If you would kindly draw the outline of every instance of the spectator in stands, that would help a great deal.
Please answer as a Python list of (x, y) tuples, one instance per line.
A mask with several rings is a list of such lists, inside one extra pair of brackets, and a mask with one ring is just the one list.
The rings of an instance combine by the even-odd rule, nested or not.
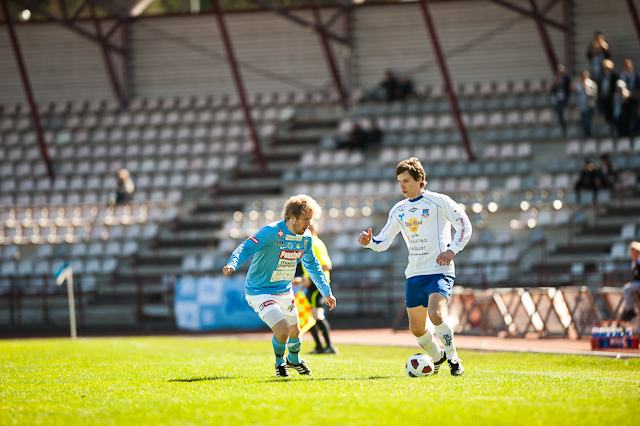
[(628, 137), (631, 133), (631, 116), (632, 116), (629, 92), (624, 81), (622, 80), (617, 80), (616, 85), (616, 91), (613, 97), (613, 119), (616, 125), (618, 137)]
[(396, 90), (396, 99), (401, 100), (405, 100), (414, 96), (414, 86), (412, 81), (409, 77), (405, 76), (401, 77), (400, 81)]
[(558, 118), (558, 121), (562, 129), (563, 134), (566, 132), (566, 124), (564, 120), (564, 109), (569, 98), (570, 90), (570, 77), (565, 72), (565, 67), (560, 64), (557, 67), (556, 74), (553, 82), (551, 91), (552, 95), (552, 103), (554, 104)]
[(399, 83), (397, 79), (391, 70), (386, 70), (385, 76), (383, 80), (379, 85), (383, 92), (384, 98), (387, 102), (391, 102), (397, 99), (397, 91), (399, 87)]
[(372, 123), (371, 130), (367, 134), (367, 139), (366, 150), (371, 149), (381, 144), (383, 137), (383, 132), (380, 128), (376, 119)]
[(632, 262), (631, 266), (633, 275), (632, 281), (624, 285), (623, 289), (624, 305), (624, 310), (620, 318), (625, 321), (631, 321), (636, 315), (634, 307), (634, 299), (636, 294), (640, 292), (640, 242), (635, 241), (630, 244), (629, 252), (630, 250), (630, 257)]
[(600, 31), (596, 31), (594, 35), (594, 39), (590, 44), (587, 50), (587, 55), (590, 64), (591, 78), (599, 84), (603, 73), (603, 61), (610, 58), (611, 54), (609, 45), (605, 40), (604, 36)]
[(613, 188), (616, 183), (618, 178), (616, 165), (612, 162), (607, 154), (605, 154), (600, 157), (599, 179), (601, 183), (602, 188), (607, 189)]
[(338, 146), (339, 149), (362, 150), (366, 148), (368, 140), (368, 135), (359, 122), (355, 122), (353, 129), (349, 134), (347, 139), (339, 141)]
[(632, 133), (636, 133), (636, 123), (638, 123), (638, 112), (637, 114), (638, 101), (640, 93), (640, 77), (637, 72), (634, 71), (634, 63), (629, 59), (625, 59), (623, 70), (618, 77), (625, 82), (627, 90), (629, 91), (629, 105), (631, 113), (631, 124)]
[(578, 203), (580, 202), (581, 194), (582, 190), (584, 189), (593, 191), (595, 197), (596, 194), (601, 185), (598, 172), (594, 164), (587, 158), (584, 163), (582, 171), (577, 182), (576, 183), (574, 188), (575, 190)]
[(135, 187), (134, 183), (130, 177), (129, 171), (125, 169), (120, 169), (117, 174), (117, 178), (116, 182), (113, 186), (108, 198), (108, 204), (111, 206), (121, 203), (127, 202), (131, 200)]
[(615, 122), (613, 115), (613, 97), (616, 91), (616, 82), (618, 79), (618, 75), (614, 70), (614, 66), (613, 62), (607, 59), (608, 60), (603, 61), (603, 72), (602, 77), (598, 83), (599, 92), (598, 95), (599, 107), (600, 111), (604, 116), (607, 122), (614, 126)]
[(580, 82), (576, 86), (575, 90), (578, 98), (578, 106), (581, 116), (581, 124), (584, 139), (591, 137), (591, 122), (597, 98), (597, 85), (594, 81), (590, 79), (590, 74), (588, 71), (584, 71), (581, 75)]

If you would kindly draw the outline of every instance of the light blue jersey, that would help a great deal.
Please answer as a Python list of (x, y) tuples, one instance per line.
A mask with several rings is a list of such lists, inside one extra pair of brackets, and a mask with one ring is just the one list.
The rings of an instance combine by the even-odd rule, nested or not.
[(288, 292), (292, 287), (291, 281), (295, 275), (297, 264), (301, 259), (306, 271), (324, 298), (332, 295), (330, 286), (319, 262), (312, 249), (312, 235), (308, 229), (302, 236), (292, 233), (287, 227), (284, 221), (278, 221), (265, 226), (237, 247), (232, 254), (227, 264), (235, 269), (243, 262), (254, 256), (246, 278), (245, 291), (247, 295), (272, 294), (279, 294)]

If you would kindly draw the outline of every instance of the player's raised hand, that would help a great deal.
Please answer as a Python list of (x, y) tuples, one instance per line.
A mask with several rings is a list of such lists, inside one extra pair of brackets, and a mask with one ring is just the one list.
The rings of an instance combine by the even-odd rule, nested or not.
[(226, 276), (228, 276), (232, 274), (235, 270), (235, 268), (231, 266), (225, 266), (222, 271), (222, 273)]
[(334, 309), (336, 305), (336, 299), (332, 294), (331, 296), (325, 297), (325, 304), (329, 306), (330, 307), (330, 311)]
[(368, 245), (372, 238), (372, 229), (370, 228), (369, 227), (368, 231), (362, 231), (358, 239), (359, 244), (363, 245), (364, 246)]

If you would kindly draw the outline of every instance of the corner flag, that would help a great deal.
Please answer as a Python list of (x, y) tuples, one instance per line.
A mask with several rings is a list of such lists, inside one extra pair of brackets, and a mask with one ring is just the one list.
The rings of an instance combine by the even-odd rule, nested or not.
[(71, 266), (68, 261), (61, 266), (61, 268), (55, 273), (57, 285), (61, 285), (66, 279), (67, 283), (69, 310), (70, 322), (71, 336), (72, 340), (77, 338), (76, 326), (75, 307), (73, 284), (73, 271)]

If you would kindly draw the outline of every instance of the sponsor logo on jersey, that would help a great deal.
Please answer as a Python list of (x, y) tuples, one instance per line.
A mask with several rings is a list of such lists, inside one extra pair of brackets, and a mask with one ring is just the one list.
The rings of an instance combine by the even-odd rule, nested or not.
[(287, 235), (285, 238), (285, 240), (290, 241), (302, 241), (302, 235)]
[(284, 246), (286, 243), (283, 241), (275, 241), (274, 243), (275, 245)]
[(404, 223), (405, 226), (409, 228), (409, 230), (413, 232), (417, 232), (422, 223), (421, 219), (420, 221), (416, 220), (418, 219), (412, 218), (410, 220)]
[(301, 249), (301, 245), (300, 243), (296, 243), (296, 249), (299, 250)]
[(410, 209), (409, 212), (414, 212), (418, 210), (416, 209), (418, 208), (414, 207)]
[(429, 209), (423, 209), (422, 213), (422, 217), (424, 218), (428, 218), (429, 216)]
[(399, 219), (402, 221), (405, 214), (403, 213), (401, 214), (399, 214)]
[(291, 270), (289, 271), (274, 271), (270, 280), (270, 282), (286, 281), (290, 281), (294, 278), (295, 274), (295, 270)]
[(279, 254), (279, 258), (282, 259), (287, 259), (294, 260), (301, 259), (302, 255), (303, 255), (303, 251), (285, 250), (281, 250)]
[(265, 308), (271, 305), (275, 305), (276, 303), (276, 301), (274, 300), (268, 300), (266, 301), (260, 305), (259, 306), (260, 311), (261, 311)]
[(289, 242), (287, 245), (288, 248), (291, 249), (293, 248), (293, 243)]
[(281, 259), (279, 259), (277, 266), (277, 270), (295, 270), (297, 265), (297, 260)]
[(248, 239), (250, 240), (256, 244), (260, 242), (259, 241), (255, 236), (252, 236)]
[(284, 232), (282, 230), (278, 230), (278, 231), (277, 235), (282, 238), (284, 236)]
[(308, 244), (308, 240), (304, 240), (304, 246), (305, 250)]

